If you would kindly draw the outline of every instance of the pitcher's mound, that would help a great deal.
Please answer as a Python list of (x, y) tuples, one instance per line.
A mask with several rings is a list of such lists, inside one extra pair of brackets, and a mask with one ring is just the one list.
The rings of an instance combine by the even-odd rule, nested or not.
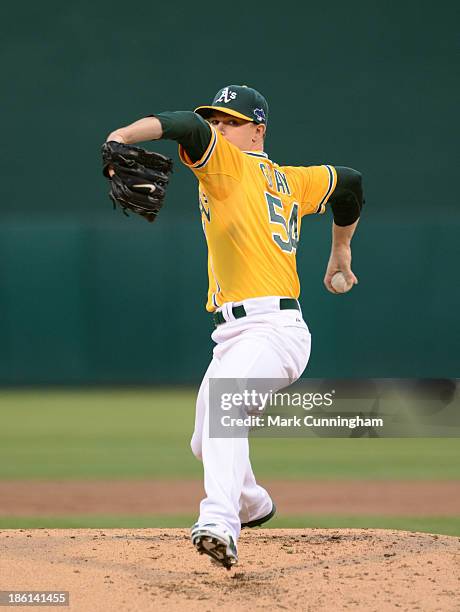
[(230, 571), (214, 566), (208, 557), (198, 555), (190, 543), (187, 529), (43, 530), (4, 530), (0, 532), (0, 590), (57, 590), (70, 592), (70, 610), (107, 611), (190, 610), (202, 612), (220, 610), (300, 610), (304, 611), (361, 610), (381, 612), (386, 610), (459, 611), (460, 539), (456, 537), (384, 530), (331, 529), (273, 530), (262, 529), (243, 532), (239, 544), (240, 563)]

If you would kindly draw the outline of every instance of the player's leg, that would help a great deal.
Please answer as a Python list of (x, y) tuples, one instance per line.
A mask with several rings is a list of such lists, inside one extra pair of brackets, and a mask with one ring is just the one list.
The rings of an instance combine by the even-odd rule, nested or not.
[[(283, 325), (276, 325), (271, 336), (271, 341), (287, 353), (290, 362), (286, 363), (290, 382), (291, 383), (298, 379), (306, 368), (309, 359), (311, 347), (311, 338), (307, 325), (302, 321), (296, 321), (292, 328), (293, 318), (290, 313), (285, 316), (274, 316), (275, 321), (280, 318), (284, 318)], [(271, 518), (275, 512), (274, 503), (267, 491), (257, 483), (249, 461), (245, 475), (240, 502), (240, 518), (242, 524), (250, 523), (266, 517)]]
[(269, 516), (273, 510), (273, 501), (266, 489), (258, 484), (254, 475), (250, 461), (249, 460), (246, 470), (243, 483), (242, 492), (240, 498), (240, 520), (242, 525), (250, 523), (255, 520)]
[[(202, 434), (202, 452), (206, 497), (200, 504), (200, 523), (214, 523), (224, 526), (232, 535), (236, 542), (240, 532), (240, 499), (246, 473), (250, 465), (248, 438), (244, 437), (215, 438), (210, 436), (210, 410), (218, 410), (217, 406), (210, 407), (208, 393), (203, 398), (205, 407)], [(222, 352), (217, 366), (213, 371), (213, 377), (239, 379), (268, 377), (277, 379), (286, 375), (280, 371), (279, 358), (268, 342), (249, 338), (234, 343), (228, 351)], [(263, 369), (259, 366), (262, 362), (266, 365)]]
[[(204, 472), (204, 482), (206, 497), (201, 503), (199, 520), (192, 528), (191, 534), (192, 542), (199, 552), (207, 554), (228, 569), (237, 562), (237, 554), (236, 543), (241, 529), (240, 514), (240, 502), (246, 473), (250, 470), (248, 438), (244, 437), (215, 438), (210, 436), (210, 410), (219, 410), (220, 406), (210, 406), (209, 395), (206, 391), (206, 385), (201, 386), (201, 399), (205, 407), (202, 423), (201, 450)], [(220, 351), (214, 367), (210, 368), (214, 378), (230, 378), (234, 379), (261, 378), (263, 374), (272, 378), (286, 377), (285, 372), (280, 371), (280, 359), (267, 340), (260, 338), (247, 338), (243, 340), (235, 338), (224, 348), (223, 343), (219, 344)], [(258, 366), (263, 360), (265, 367), (263, 371)], [(194, 434), (194, 445), (199, 437)]]
[[(270, 499), (265, 490), (257, 485), (249, 462), (249, 450), (247, 438), (213, 438), (209, 436), (209, 397), (207, 392), (203, 392), (201, 399), (205, 408), (203, 414), (202, 452), (205, 475), (205, 487), (208, 497), (201, 503), (200, 521), (222, 524), (237, 538), (240, 530), (240, 511), (255, 513), (249, 519), (256, 518), (270, 506)], [(310, 338), (308, 329), (298, 326), (294, 331), (292, 326), (284, 326), (280, 324), (283, 320), (279, 315), (273, 325), (251, 329), (248, 321), (238, 331), (236, 326), (232, 326), (233, 336), (228, 330), (216, 338), (220, 342), (215, 353), (216, 362), (211, 369), (213, 378), (266, 379), (269, 387), (273, 388), (272, 381), (279, 379), (292, 382), (301, 374), (308, 360), (310, 348)]]
[(206, 410), (206, 402), (209, 397), (209, 379), (214, 377), (220, 362), (218, 358), (214, 356), (207, 369), (200, 386), (197, 397), (196, 404), (194, 430), (191, 441), (191, 448), (193, 453), (197, 459), (202, 459), (202, 445), (203, 427)]
[[(240, 510), (239, 515), (241, 523), (247, 523), (254, 520), (268, 515), (272, 510), (273, 504), (269, 494), (264, 488), (257, 484), (250, 462), (248, 460), (242, 488), (242, 493), (240, 499)], [(206, 402), (209, 395), (209, 379), (215, 376), (220, 363), (220, 358), (214, 357), (205, 374), (199, 389), (196, 405), (195, 424), (194, 430), (191, 441), (191, 448), (193, 453), (198, 459), (202, 460), (202, 445), (203, 427), (206, 410)]]
[[(309, 330), (303, 320), (296, 320), (294, 327), (292, 317), (289, 312), (281, 315), (275, 315), (273, 327), (266, 328), (261, 332), (255, 327), (256, 339), (269, 337), (272, 345), (279, 348), (281, 352), (287, 352), (289, 356), (286, 364), (286, 368), (291, 384), (301, 375), (307, 364), (309, 358), (311, 341)], [(233, 345), (238, 338), (240, 331), (236, 330), (231, 334), (223, 334), (216, 330), (213, 335), (213, 339), (218, 343), (214, 350), (213, 357), (202, 380), (197, 397), (194, 430), (191, 441), (192, 452), (198, 459), (202, 459), (202, 440), (203, 426), (206, 409), (206, 403), (209, 397), (209, 379), (218, 377), (217, 372), (221, 363), (221, 358), (228, 349), (227, 345), (231, 343)], [(252, 500), (255, 505), (260, 506), (259, 501), (264, 502), (265, 498), (262, 487), (257, 486), (251, 469), (245, 477), (244, 490), (248, 503)], [(264, 378), (269, 377), (264, 369)], [(285, 319), (280, 322), (276, 319)], [(246, 337), (248, 332), (244, 329)], [(286, 334), (286, 328), (290, 332)]]
[(209, 411), (218, 407), (209, 407), (209, 378), (265, 379), (272, 391), (279, 390), (272, 384), (275, 379), (284, 379), (284, 386), (298, 378), (306, 366), (310, 352), (310, 336), (307, 326), (292, 313), (277, 313), (262, 325), (256, 325), (248, 318), (240, 324), (224, 326), (214, 332), (213, 337), (217, 344), (214, 350), (214, 358), (201, 385), (197, 405), (196, 425), (191, 447), (198, 457), (202, 456), (204, 467), (206, 498), (201, 502), (199, 522), (192, 528), (192, 541), (199, 551), (207, 554), (229, 569), (237, 560), (236, 543), (241, 527), (240, 518), (257, 519), (271, 503), (268, 493), (256, 483), (249, 459), (249, 447), (247, 438), (211, 438), (209, 434)]

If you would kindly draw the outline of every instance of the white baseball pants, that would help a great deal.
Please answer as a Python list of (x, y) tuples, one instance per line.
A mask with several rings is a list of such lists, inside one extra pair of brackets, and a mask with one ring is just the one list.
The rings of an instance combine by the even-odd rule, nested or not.
[[(285, 379), (292, 383), (300, 377), (306, 366), (310, 355), (311, 341), (310, 333), (299, 310), (279, 310), (279, 297), (264, 297), (251, 299), (236, 303), (228, 303), (219, 309), (225, 317), (226, 323), (221, 324), (211, 336), (216, 345), (213, 352), (213, 358), (205, 374), (198, 393), (196, 408), (195, 427), (191, 443), (191, 448), (195, 456), (203, 461), (206, 497), (200, 504), (199, 523), (215, 523), (229, 529), (236, 542), (240, 533), (241, 523), (264, 516), (271, 511), (271, 499), (267, 491), (256, 483), (249, 457), (248, 438), (210, 438), (209, 433), (209, 378), (266, 379)], [(247, 316), (239, 319), (233, 317), (231, 307), (244, 304)]]

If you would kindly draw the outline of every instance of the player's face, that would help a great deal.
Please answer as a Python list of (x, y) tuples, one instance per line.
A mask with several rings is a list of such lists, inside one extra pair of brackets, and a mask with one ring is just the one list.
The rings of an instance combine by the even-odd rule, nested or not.
[(211, 115), (207, 119), (210, 124), (220, 131), (225, 138), (240, 149), (244, 151), (253, 150), (257, 134), (257, 125), (253, 122), (244, 120), (227, 114), (216, 111)]

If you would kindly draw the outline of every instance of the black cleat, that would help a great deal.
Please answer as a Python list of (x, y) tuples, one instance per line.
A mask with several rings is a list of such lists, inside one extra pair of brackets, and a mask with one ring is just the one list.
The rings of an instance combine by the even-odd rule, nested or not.
[(266, 515), (257, 519), (244, 523), (241, 523), (241, 529), (247, 528), (251, 528), (259, 526), (269, 521), (276, 513), (276, 507), (274, 503), (272, 501), (272, 508), (270, 512)]

